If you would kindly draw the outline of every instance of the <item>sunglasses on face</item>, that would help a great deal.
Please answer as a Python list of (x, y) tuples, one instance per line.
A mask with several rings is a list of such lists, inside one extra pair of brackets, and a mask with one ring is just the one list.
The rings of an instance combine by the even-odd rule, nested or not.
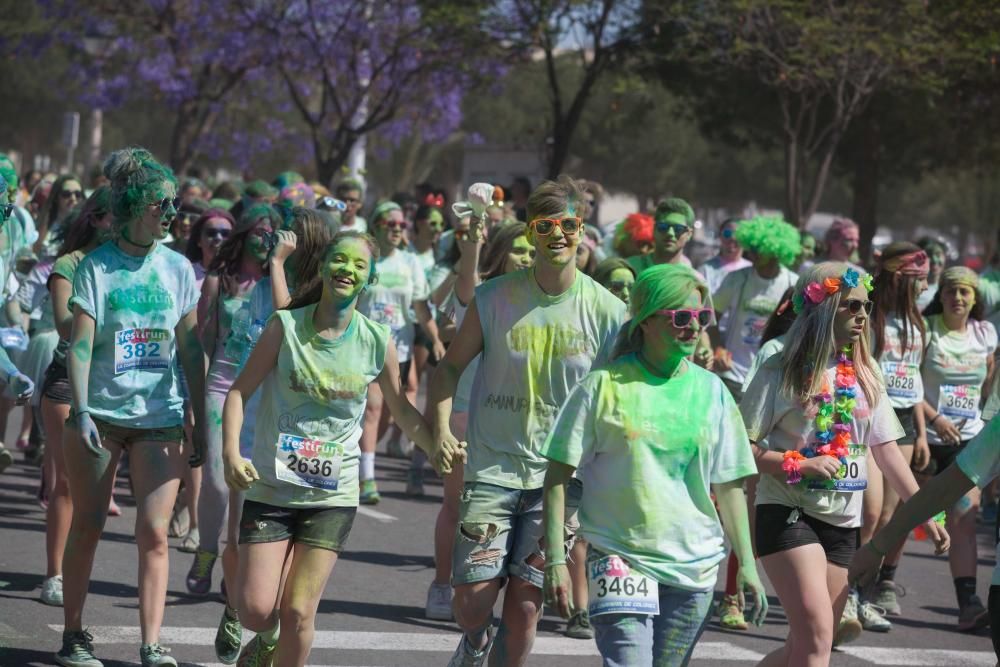
[(398, 221), (391, 220), (382, 222), (382, 226), (390, 230), (403, 230), (407, 229), (408, 225), (407, 221)]
[(661, 221), (663, 222), (656, 222), (655, 227), (655, 231), (659, 233), (665, 233), (669, 230), (672, 230), (675, 237), (678, 238), (690, 230), (686, 224)]
[(167, 212), (171, 207), (176, 211), (181, 205), (181, 197), (172, 197), (174, 198), (165, 197), (160, 202), (151, 204), (151, 206), (158, 206), (161, 212)]
[(346, 203), (333, 197), (325, 196), (320, 199), (317, 208), (321, 210), (339, 211), (342, 212), (346, 210)]
[(532, 227), (536, 234), (540, 236), (549, 236), (558, 225), (563, 234), (567, 236), (577, 234), (582, 228), (582, 221), (580, 217), (565, 217), (560, 219), (552, 218), (540, 218), (536, 219), (531, 222)]
[(229, 237), (231, 233), (231, 230), (226, 228), (203, 228), (203, 235), (207, 238), (218, 238), (225, 239)]
[(858, 315), (863, 308), (866, 314), (867, 315), (871, 315), (874, 306), (874, 302), (870, 300), (849, 299), (841, 303), (841, 307), (847, 308), (852, 315)]
[(731, 228), (728, 228), (721, 231), (721, 237), (725, 239), (732, 239), (735, 235), (735, 230)]
[(84, 198), (83, 192), (78, 190), (62, 190), (59, 195), (61, 199), (67, 199), (74, 198), (80, 200)]
[(714, 311), (708, 307), (701, 309), (668, 309), (656, 311), (658, 315), (669, 316), (672, 318), (672, 325), (676, 328), (687, 328), (696, 317), (700, 327), (706, 327), (710, 325), (714, 318)]

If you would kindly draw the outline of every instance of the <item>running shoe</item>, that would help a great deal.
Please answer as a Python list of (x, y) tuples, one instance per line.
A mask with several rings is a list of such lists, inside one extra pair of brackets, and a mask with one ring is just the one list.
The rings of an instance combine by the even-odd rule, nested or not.
[(432, 582), (428, 590), (425, 608), (425, 617), (431, 620), (449, 621), (453, 620), (452, 603), (453, 592), (450, 584), (438, 584)]
[(408, 471), (408, 479), (406, 489), (407, 496), (422, 497), (424, 494), (423, 470), (418, 468), (410, 468)]
[(277, 643), (269, 645), (262, 640), (260, 635), (256, 635), (242, 650), (237, 663), (237, 667), (271, 667), (277, 646)]
[(40, 599), (44, 604), (52, 606), (63, 606), (63, 580), (62, 575), (57, 575), (52, 577), (45, 579), (42, 585)]
[(478, 651), (469, 646), (468, 641), (464, 632), (459, 644), (449, 662), (447, 667), (481, 667), (485, 664), (489, 656), (493, 641), (493, 630), (491, 626), (487, 632), (487, 642), (485, 647)]
[(93, 636), (87, 631), (82, 630), (78, 631), (63, 631), (62, 646), (59, 652), (54, 655), (55, 662), (64, 667), (103, 667), (103, 663), (93, 655)]
[(169, 649), (161, 646), (157, 643), (151, 644), (143, 644), (140, 648), (140, 656), (142, 667), (177, 667), (178, 664), (176, 660), (168, 655)]
[(594, 639), (594, 631), (589, 619), (589, 615), (587, 609), (582, 609), (577, 611), (569, 618), (566, 629), (564, 634), (568, 637), (576, 639)]
[(218, 555), (200, 549), (196, 551), (194, 560), (186, 578), (186, 583), (188, 591), (194, 595), (203, 596), (207, 595), (211, 589), (212, 579), (212, 572)]
[(220, 622), (214, 644), (216, 654), (221, 663), (231, 665), (235, 663), (239, 657), (242, 639), (242, 626), (239, 620), (237, 611), (226, 606)]
[(377, 489), (376, 483), (374, 479), (368, 480), (361, 480), (360, 487), (360, 495), (359, 500), (360, 504), (369, 505), (376, 505), (380, 500), (380, 495)]
[(200, 534), (198, 529), (194, 528), (189, 530), (187, 534), (183, 538), (178, 546), (178, 550), (185, 553), (197, 553), (200, 543)]
[(744, 611), (739, 602), (739, 596), (735, 594), (731, 595), (725, 595), (719, 608), (720, 622), (720, 626), (726, 629), (735, 630), (748, 630), (748, 625), (744, 616)]
[(987, 609), (984, 606), (978, 596), (973, 595), (965, 606), (960, 609), (957, 627), (958, 631), (963, 632), (971, 632), (987, 626), (990, 621)]
[(858, 595), (856, 591), (852, 590), (848, 596), (844, 611), (838, 627), (835, 633), (833, 645), (838, 646), (851, 642), (857, 639), (863, 631), (863, 627), (858, 618)]
[(862, 601), (858, 608), (858, 617), (864, 630), (883, 633), (891, 631), (892, 625), (883, 615), (885, 610), (867, 601)]
[(14, 458), (10, 451), (1, 445), (0, 446), (0, 474), (14, 462)]
[(892, 616), (901, 616), (901, 608), (899, 604), (898, 599), (906, 595), (905, 588), (891, 580), (884, 580), (876, 583), (875, 593), (873, 603), (877, 606), (885, 610), (886, 614)]

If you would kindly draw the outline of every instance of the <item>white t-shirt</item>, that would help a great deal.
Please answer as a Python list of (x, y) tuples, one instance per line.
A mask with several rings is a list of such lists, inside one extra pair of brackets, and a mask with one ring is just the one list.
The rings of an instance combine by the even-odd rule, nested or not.
[(924, 353), (920, 331), (915, 327), (911, 327), (907, 333), (907, 350), (902, 350), (902, 332), (904, 324), (904, 318), (894, 313), (886, 317), (884, 332), (884, 349), (879, 361), (890, 401), (894, 409), (909, 409), (923, 400), (924, 390), (920, 368)]
[(414, 302), (428, 300), (429, 288), (423, 268), (415, 255), (407, 250), (397, 249), (387, 257), (379, 259), (376, 263), (377, 282), (364, 290), (358, 302), (358, 310), (372, 321), (389, 326), (398, 354), (399, 362), (407, 362), (411, 356), (415, 331), (415, 318), (412, 308)]
[(752, 266), (751, 262), (741, 256), (735, 261), (723, 264), (720, 255), (712, 258), (699, 267), (700, 271), (705, 278), (709, 288), (710, 292), (714, 294), (720, 287), (725, 277), (731, 273), (747, 267)]
[[(782, 378), (782, 355), (775, 355), (766, 361), (754, 377), (739, 407), (750, 439), (761, 448), (779, 452), (801, 449), (816, 441), (813, 418), (807, 418), (802, 405), (797, 401), (789, 401), (780, 390)], [(835, 526), (851, 528), (861, 526), (863, 493), (808, 488), (808, 479), (794, 485), (787, 484), (784, 476), (762, 474), (757, 489), (756, 505), (777, 504), (800, 509), (806, 514)], [(859, 385), (851, 427), (851, 442), (868, 448), (896, 441), (904, 432), (883, 388), (876, 407), (870, 407)], [(832, 359), (826, 369), (829, 385), (833, 388), (836, 363)]]
[[(998, 343), (997, 330), (989, 323), (969, 319), (965, 334), (947, 330), (941, 315), (935, 315), (928, 318), (928, 348), (922, 368), (925, 400), (935, 409), (950, 419), (960, 431), (961, 442), (969, 441), (983, 429), (981, 392), (987, 375), (987, 359), (994, 354)], [(928, 442), (932, 445), (944, 444), (933, 427), (928, 429)]]
[(719, 374), (724, 378), (742, 384), (745, 379), (760, 346), (763, 333), (768, 319), (778, 306), (785, 291), (796, 284), (799, 276), (782, 266), (777, 276), (771, 279), (762, 278), (751, 266), (726, 275), (720, 288), (713, 296), (714, 308), (721, 314), (729, 314), (729, 321), (724, 340), (725, 347), (732, 354), (732, 368)]
[(761, 346), (749, 370), (742, 386), (742, 392), (746, 392), (758, 370), (769, 359), (776, 354), (783, 352), (786, 344), (787, 334), (784, 334), (768, 341)]
[[(955, 462), (964, 474), (981, 489), (985, 489), (990, 483), (1000, 475), (1000, 420), (992, 419), (968, 444), (956, 457)], [(996, 564), (994, 568), (991, 580), (991, 586), (1000, 585), (1000, 542), (997, 542)], [(995, 391), (991, 398), (995, 396)]]

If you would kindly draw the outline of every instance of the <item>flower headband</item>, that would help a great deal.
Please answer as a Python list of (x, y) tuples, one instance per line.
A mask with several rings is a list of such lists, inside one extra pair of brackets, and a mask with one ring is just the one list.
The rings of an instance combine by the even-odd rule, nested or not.
[(929, 259), (927, 254), (922, 250), (894, 257), (886, 260), (882, 263), (882, 268), (888, 272), (908, 276), (926, 277), (929, 272)]
[(826, 278), (821, 283), (816, 281), (810, 282), (802, 292), (796, 293), (793, 297), (793, 307), (796, 314), (801, 313), (807, 304), (817, 305), (823, 302), (827, 296), (833, 295), (840, 291), (842, 287), (855, 288), (861, 283), (869, 293), (873, 288), (872, 276), (867, 274), (862, 278), (857, 270), (849, 267), (840, 278)]

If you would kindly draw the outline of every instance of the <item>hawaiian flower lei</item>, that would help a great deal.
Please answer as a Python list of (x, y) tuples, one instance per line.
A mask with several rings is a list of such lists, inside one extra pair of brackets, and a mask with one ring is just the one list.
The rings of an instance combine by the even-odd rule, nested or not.
[(787, 476), (787, 484), (797, 484), (803, 479), (798, 465), (800, 460), (821, 456), (830, 456), (840, 461), (841, 465), (834, 477), (826, 482), (827, 488), (834, 488), (835, 480), (842, 479), (846, 474), (846, 467), (851, 437), (851, 424), (856, 403), (857, 380), (851, 355), (851, 346), (845, 346), (838, 355), (835, 377), (835, 391), (831, 393), (828, 381), (825, 380), (821, 393), (811, 398), (817, 406), (817, 411), (814, 421), (816, 441), (799, 451), (786, 451), (782, 467)]
[(801, 313), (807, 304), (817, 305), (823, 302), (826, 297), (837, 293), (842, 287), (855, 288), (861, 283), (869, 293), (873, 288), (873, 280), (871, 275), (867, 274), (862, 278), (857, 270), (849, 267), (840, 278), (825, 278), (822, 283), (815, 281), (809, 283), (802, 292), (796, 293), (793, 297), (793, 307), (796, 314)]

